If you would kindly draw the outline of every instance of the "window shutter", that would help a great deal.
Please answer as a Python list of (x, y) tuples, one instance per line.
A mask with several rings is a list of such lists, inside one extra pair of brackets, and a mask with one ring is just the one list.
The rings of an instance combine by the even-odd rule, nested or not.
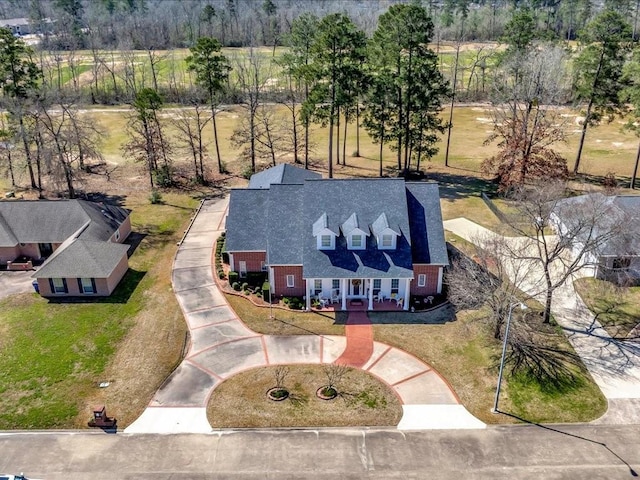
[(68, 293), (68, 289), (67, 282), (65, 278), (63, 278), (62, 281), (63, 281), (64, 291), (66, 293)]
[(82, 278), (77, 278), (78, 290), (80, 294), (82, 294), (84, 293), (82, 284), (81, 279)]
[(92, 287), (94, 295), (96, 293), (97, 293), (96, 283), (94, 278), (91, 278)]
[(50, 290), (53, 295), (55, 292), (54, 283), (53, 285), (53, 281), (50, 277), (48, 280), (50, 286)]

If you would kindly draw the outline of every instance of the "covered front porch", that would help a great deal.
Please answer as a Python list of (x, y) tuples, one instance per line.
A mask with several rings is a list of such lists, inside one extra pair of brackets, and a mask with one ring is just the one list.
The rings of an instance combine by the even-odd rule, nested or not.
[(366, 310), (409, 310), (408, 302), (411, 278), (345, 278), (333, 279), (322, 278), (318, 279), (305, 279), (306, 285), (306, 309), (316, 308), (338, 310), (353, 310), (357, 309)]

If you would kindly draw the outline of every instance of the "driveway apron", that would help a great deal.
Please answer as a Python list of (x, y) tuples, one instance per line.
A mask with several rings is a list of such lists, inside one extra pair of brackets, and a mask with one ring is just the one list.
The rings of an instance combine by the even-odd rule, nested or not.
[(377, 377), (395, 391), (402, 403), (403, 415), (397, 428), (406, 430), (444, 428), (484, 428), (485, 424), (473, 417), (462, 405), (446, 381), (431, 367), (410, 354), (373, 340), (373, 330), (365, 312), (352, 312), (346, 325), (346, 337), (313, 335), (279, 336), (257, 334), (248, 328), (232, 310), (213, 278), (212, 269), (215, 241), (223, 230), (228, 198), (203, 202), (178, 250), (174, 262), (172, 278), (174, 291), (184, 314), (191, 336), (189, 349), (183, 361), (158, 390), (141, 416), (126, 429), (124, 433), (208, 433), (212, 431), (206, 417), (208, 399), (217, 385), (236, 374), (253, 368), (283, 364), (315, 364), (342, 363), (361, 368)]

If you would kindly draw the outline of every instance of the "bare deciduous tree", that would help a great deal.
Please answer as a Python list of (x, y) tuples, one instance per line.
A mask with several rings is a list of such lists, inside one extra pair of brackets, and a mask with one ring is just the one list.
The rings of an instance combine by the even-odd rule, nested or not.
[(623, 249), (629, 240), (625, 227), (630, 220), (612, 202), (612, 197), (607, 197), (601, 194), (594, 194), (566, 199), (566, 185), (562, 182), (545, 182), (531, 186), (515, 188), (510, 195), (515, 201), (517, 213), (508, 217), (510, 226), (520, 238), (516, 241), (508, 242), (509, 249), (504, 258), (517, 259), (530, 262), (536, 273), (528, 278), (528, 293), (541, 299), (544, 306), (544, 322), (549, 323), (554, 292), (568, 282), (583, 268), (594, 267), (602, 248), (609, 243)]
[(502, 190), (531, 180), (552, 178), (561, 179), (568, 175), (566, 160), (553, 150), (553, 146), (566, 139), (567, 120), (555, 107), (566, 100), (567, 88), (562, 84), (566, 63), (566, 53), (558, 47), (546, 47), (527, 50), (513, 55), (503, 62), (497, 72), (495, 82), (493, 118), (494, 131), (486, 141), (488, 143), (498, 140), (499, 153), (483, 162), (482, 168), (485, 173), (495, 177)]

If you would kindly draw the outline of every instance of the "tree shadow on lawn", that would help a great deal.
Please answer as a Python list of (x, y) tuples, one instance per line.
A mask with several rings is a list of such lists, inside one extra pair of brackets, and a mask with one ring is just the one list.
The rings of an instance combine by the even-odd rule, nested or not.
[(436, 181), (439, 185), (440, 197), (444, 200), (453, 201), (473, 196), (479, 197), (483, 191), (489, 195), (493, 195), (498, 191), (495, 183), (477, 176), (440, 172), (427, 172), (426, 179)]
[(139, 271), (129, 268), (117, 287), (111, 295), (107, 297), (57, 297), (48, 299), (49, 303), (56, 304), (74, 303), (75, 304), (81, 303), (86, 304), (111, 304), (116, 303), (123, 304), (128, 303), (133, 293), (146, 274), (146, 271)]
[[(409, 325), (413, 324), (428, 325), (442, 325), (456, 320), (456, 313), (454, 307), (449, 303), (445, 303), (438, 307), (428, 310), (412, 312), (408, 311), (368, 311), (367, 316), (372, 324), (377, 325)], [(348, 312), (338, 311), (335, 315), (335, 325), (347, 325)]]
[(120, 207), (124, 208), (126, 202), (127, 196), (125, 195), (113, 195), (102, 192), (84, 192), (80, 191), (82, 192), (78, 192), (78, 197), (82, 197), (86, 200), (96, 203), (103, 203)]

